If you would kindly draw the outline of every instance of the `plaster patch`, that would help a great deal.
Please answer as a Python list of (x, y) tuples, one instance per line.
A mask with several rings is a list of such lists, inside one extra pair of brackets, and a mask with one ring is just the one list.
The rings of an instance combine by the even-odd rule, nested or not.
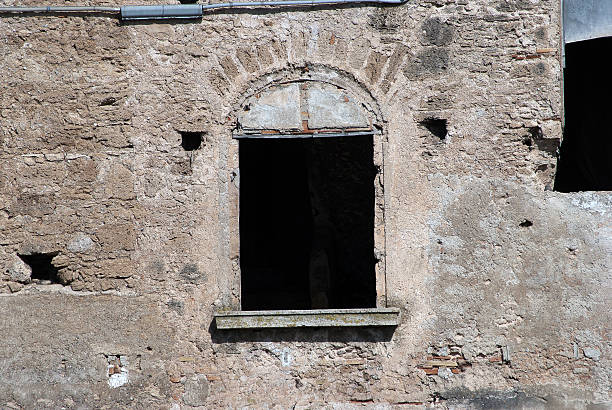
[(128, 383), (129, 377), (129, 372), (127, 367), (128, 363), (126, 356), (108, 356), (108, 365), (107, 369), (108, 373), (108, 383), (111, 388), (116, 388), (124, 385)]
[(596, 212), (603, 215), (609, 213), (612, 208), (612, 195), (608, 195), (596, 193), (588, 192), (584, 192), (575, 196), (572, 200), (572, 204), (582, 209), (591, 211)]
[(279, 359), (283, 367), (289, 366), (294, 362), (294, 358), (289, 348), (284, 348), (280, 349), (271, 344), (266, 344), (265, 350), (273, 355)]

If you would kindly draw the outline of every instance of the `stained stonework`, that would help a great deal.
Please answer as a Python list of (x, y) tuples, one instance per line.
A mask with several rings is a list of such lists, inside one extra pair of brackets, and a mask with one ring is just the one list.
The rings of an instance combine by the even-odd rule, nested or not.
[[(0, 365), (0, 408), (235, 408), (353, 408), (503, 408), (602, 409), (611, 406), (610, 291), (612, 264), (612, 198), (609, 192), (560, 193), (549, 190), (556, 171), (556, 148), (562, 136), (559, 1), (421, 0), (394, 7), (371, 6), (241, 10), (206, 14), (200, 21), (126, 24), (107, 16), (0, 16), (0, 67)], [(358, 110), (338, 104), (374, 130), (375, 247), (378, 305), (401, 309), (398, 328), (222, 330), (213, 327), (213, 312), (240, 309), (239, 154), (235, 136), (247, 102), (264, 90), (290, 88), (307, 81), (359, 101)], [(57, 280), (34, 280), (28, 256), (38, 256), (57, 270)], [(288, 104), (287, 128), (303, 127), (302, 110)], [(182, 138), (186, 132), (199, 134), (200, 147), (186, 150)], [(251, 110), (248, 125), (257, 130), (262, 117)], [(309, 127), (325, 126), (327, 118), (313, 119)], [(308, 108), (333, 107), (333, 98)]]
[[(365, 129), (370, 130), (371, 126), (366, 110), (351, 93), (333, 84), (319, 81), (301, 81), (274, 85), (258, 92), (244, 103), (241, 110), (237, 113), (238, 129), (253, 133), (259, 133), (263, 132), (276, 133), (288, 132), (297, 133), (312, 130), (322, 131), (329, 130)], [(310, 75), (302, 77), (313, 77)]]
[(257, 94), (252, 100), (244, 105), (239, 118), (239, 123), (242, 128), (254, 130), (275, 130), (282, 131), (286, 130), (293, 131), (298, 131), (302, 129), (300, 103), (300, 88), (298, 83), (290, 83), (292, 84), (280, 85), (262, 94)]

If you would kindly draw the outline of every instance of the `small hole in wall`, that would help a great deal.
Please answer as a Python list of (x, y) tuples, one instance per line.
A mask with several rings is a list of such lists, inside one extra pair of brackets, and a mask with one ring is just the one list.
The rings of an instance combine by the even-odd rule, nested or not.
[(181, 136), (181, 144), (182, 148), (186, 151), (192, 151), (196, 150), (200, 148), (202, 142), (203, 132), (179, 131), (179, 133)]
[(543, 132), (541, 128), (542, 127), (536, 126), (532, 127), (529, 127), (528, 130), (529, 134), (530, 134), (532, 139), (535, 140), (542, 139), (543, 137)]
[(32, 269), (31, 278), (33, 282), (43, 284), (50, 284), (61, 283), (61, 282), (58, 276), (58, 268), (52, 264), (52, 259), (60, 252), (53, 252), (49, 253), (36, 253), (28, 255), (17, 255)]
[(110, 96), (111, 97), (107, 97), (100, 101), (99, 106), (106, 106), (113, 105), (117, 102), (117, 98)]
[(544, 153), (547, 153), (552, 156), (556, 156), (557, 151), (559, 144), (559, 138), (545, 138), (541, 127), (536, 126), (527, 128), (528, 134), (523, 137), (522, 143), (529, 148), (530, 151), (536, 148)]
[(521, 227), (529, 227), (533, 225), (533, 223), (529, 220), (525, 219), (527, 220), (525, 220), (518, 225)]
[(442, 119), (436, 118), (430, 117), (432, 118), (427, 118), (419, 122), (420, 125), (424, 127), (435, 136), (444, 141), (448, 133), (447, 126), (447, 119)]
[(182, 4), (195, 4), (199, 1), (197, 0), (180, 0), (178, 1)]

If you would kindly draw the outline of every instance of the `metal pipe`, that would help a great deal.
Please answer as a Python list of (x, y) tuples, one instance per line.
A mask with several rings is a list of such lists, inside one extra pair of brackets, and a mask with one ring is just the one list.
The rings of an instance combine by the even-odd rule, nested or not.
[(42, 7), (0, 7), (0, 13), (71, 13), (120, 13), (120, 7), (83, 6), (44, 6)]
[(369, 3), (380, 4), (404, 4), (409, 0), (280, 0), (278, 1), (265, 1), (243, 2), (231, 2), (202, 5), (203, 10), (206, 10), (222, 8), (237, 8), (260, 7), (273, 6), (271, 7), (284, 6), (313, 6), (329, 4)]
[(226, 8), (278, 7), (294, 6), (301, 7), (324, 5), (355, 4), (369, 4), (400, 5), (405, 3), (409, 0), (280, 0), (276, 1), (230, 2), (203, 5), (199, 4), (175, 5), (135, 6), (110, 7), (92, 6), (74, 6), (70, 7), (62, 6), (26, 7), (0, 7), (0, 14), (38, 13), (43, 14), (72, 13), (119, 13), (122, 20), (144, 20), (167, 19), (192, 19), (201, 18), (205, 11)]
[(168, 19), (196, 19), (202, 17), (202, 5), (196, 4), (191, 4), (187, 5), (169, 5), (147, 6), (125, 6), (121, 7), (121, 20), (145, 20)]

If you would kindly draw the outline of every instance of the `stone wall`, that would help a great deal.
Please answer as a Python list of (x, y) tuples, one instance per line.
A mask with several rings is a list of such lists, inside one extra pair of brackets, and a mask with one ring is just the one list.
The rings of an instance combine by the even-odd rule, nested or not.
[[(612, 195), (603, 192), (559, 193), (551, 190), (561, 132), (560, 9), (557, 1), (417, 0), (398, 7), (351, 6), (214, 12), (195, 22), (122, 24), (112, 17), (0, 16), (0, 299), (0, 406), (8, 408), (222, 407), (285, 408), (355, 407), (466, 408), (610, 408), (610, 289), (612, 266)], [(271, 84), (318, 79), (350, 90), (370, 104), (380, 129), (381, 191), (384, 196), (384, 227), (376, 233), (385, 240), (385, 304), (402, 309), (401, 324), (395, 329), (307, 329), (219, 331), (211, 324), (214, 311), (239, 306), (237, 211), (237, 141), (232, 139), (241, 103)], [(54, 283), (34, 278), (22, 257), (44, 255), (57, 271)], [(202, 135), (199, 149), (185, 151), (181, 143), (185, 131)]]

